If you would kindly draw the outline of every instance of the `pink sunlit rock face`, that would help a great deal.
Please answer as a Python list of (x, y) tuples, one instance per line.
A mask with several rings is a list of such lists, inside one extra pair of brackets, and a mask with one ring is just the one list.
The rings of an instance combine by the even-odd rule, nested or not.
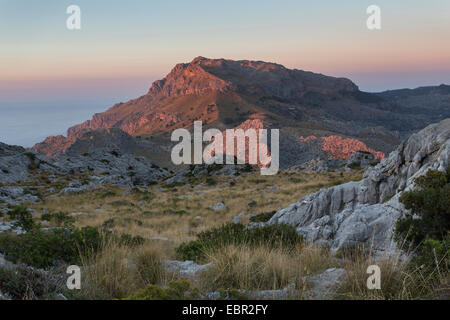
[[(322, 150), (327, 152), (330, 156), (331, 160), (332, 159), (348, 160), (352, 154), (358, 151), (362, 151), (372, 153), (376, 159), (384, 159), (385, 157), (384, 153), (376, 151), (370, 148), (364, 143), (356, 139), (348, 138), (344, 138), (340, 136), (329, 136), (327, 137), (321, 137), (321, 144)], [(312, 141), (318, 140), (319, 138), (312, 136), (305, 137), (301, 136), (300, 140), (305, 143)]]

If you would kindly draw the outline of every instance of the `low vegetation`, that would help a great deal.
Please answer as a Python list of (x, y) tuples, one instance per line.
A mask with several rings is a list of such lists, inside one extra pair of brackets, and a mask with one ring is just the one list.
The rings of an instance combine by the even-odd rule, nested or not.
[(221, 251), (223, 247), (231, 245), (251, 247), (260, 246), (265, 246), (271, 248), (279, 247), (292, 248), (296, 245), (302, 242), (302, 237), (298, 235), (295, 229), (291, 226), (282, 224), (265, 226), (261, 228), (255, 228), (247, 229), (243, 224), (234, 224), (230, 223), (217, 228), (202, 232), (197, 235), (198, 239), (185, 244), (180, 245), (177, 249), (178, 257), (183, 260), (193, 260), (199, 262), (205, 261), (208, 252), (215, 251)]
[(301, 298), (301, 294), (307, 289), (307, 283), (302, 278), (338, 265), (336, 260), (332, 257), (327, 249), (299, 243), (293, 247), (285, 246), (272, 247), (263, 245), (252, 246), (244, 245), (225, 245), (219, 250), (210, 250), (206, 252), (207, 260), (212, 262), (213, 266), (200, 275), (201, 288), (212, 291), (228, 288), (233, 288), (243, 290), (276, 290), (286, 288), (294, 279), (295, 288), (299, 292), (296, 298)]
[[(296, 294), (287, 298), (303, 299), (310, 288), (306, 277), (333, 267), (345, 268), (347, 274), (335, 297), (343, 299), (393, 299), (444, 298), (449, 296), (448, 264), (449, 240), (449, 176), (443, 173), (431, 172), (416, 181), (418, 189), (403, 194), (401, 200), (416, 218), (408, 216), (398, 221), (396, 232), (397, 238), (409, 248), (409, 257), (399, 256), (382, 259), (374, 257), (368, 249), (356, 248), (334, 256), (328, 249), (306, 244), (293, 227), (282, 224), (260, 228), (246, 228), (249, 222), (267, 222), (277, 210), (320, 188), (362, 178), (359, 173), (319, 173), (281, 172), (276, 178), (245, 175), (237, 177), (191, 178), (187, 184), (166, 185), (162, 183), (145, 188), (127, 190), (111, 187), (73, 195), (54, 195), (43, 189), (44, 201), (24, 207), (15, 207), (1, 219), (13, 220), (28, 233), (18, 235), (7, 233), (0, 234), (0, 252), (11, 262), (46, 269), (44, 273), (35, 274), (37, 269), (21, 265), (15, 274), (5, 268), (0, 268), (0, 287), (14, 299), (52, 299), (58, 291), (70, 299), (130, 299), (134, 300), (175, 299), (198, 299), (211, 292), (219, 293), (221, 299), (246, 299), (252, 290), (279, 290), (293, 284)], [(183, 277), (165, 268), (164, 261), (171, 259), (193, 260), (201, 264), (212, 263), (210, 267), (199, 273), (194, 279)], [(61, 288), (65, 265), (78, 264), (83, 269), (82, 290), (68, 291)], [(375, 262), (381, 267), (383, 285), (381, 290), (368, 290), (366, 267)], [(226, 210), (217, 211), (210, 209), (219, 202), (225, 203)], [(240, 224), (230, 224), (232, 218), (239, 215), (245, 217)], [(40, 177), (40, 184), (48, 180), (44, 177)]]

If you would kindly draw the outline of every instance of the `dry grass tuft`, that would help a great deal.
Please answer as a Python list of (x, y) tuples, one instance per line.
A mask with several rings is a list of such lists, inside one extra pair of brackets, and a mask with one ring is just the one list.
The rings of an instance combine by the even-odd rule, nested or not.
[(335, 265), (335, 262), (329, 253), (327, 249), (315, 247), (310, 245), (299, 245), (293, 250), (289, 250), (285, 248), (269, 248), (262, 246), (257, 247), (239, 246), (227, 246), (219, 250), (215, 250), (208, 253), (209, 260), (213, 263), (213, 267), (206, 270), (200, 277), (201, 287), (211, 290), (224, 289), (269, 290), (275, 290), (282, 289), (290, 284), (295, 283), (298, 290), (306, 289), (303, 279), (304, 276), (316, 273)]
[(83, 275), (85, 284), (82, 288), (85, 296), (97, 295), (99, 291), (104, 293), (107, 298), (113, 298), (120, 299), (128, 296), (150, 284), (165, 284), (168, 276), (162, 262), (168, 258), (166, 254), (167, 248), (156, 242), (151, 242), (137, 248), (133, 248), (121, 245), (115, 240), (105, 240), (100, 251), (89, 256), (82, 257)]
[[(422, 266), (418, 266), (411, 261), (412, 254), (392, 254), (380, 257), (375, 257), (372, 252), (368, 252), (360, 249), (351, 254), (343, 257), (343, 264), (347, 272), (346, 278), (344, 283), (339, 290), (338, 296), (335, 298), (358, 300), (387, 300), (431, 299), (450, 295), (448, 267), (444, 268), (445, 260), (440, 261), (438, 266), (433, 272), (424, 271)], [(376, 265), (380, 268), (381, 274), (381, 289), (377, 290), (370, 290), (367, 286), (367, 279), (369, 275), (366, 268), (370, 265)]]

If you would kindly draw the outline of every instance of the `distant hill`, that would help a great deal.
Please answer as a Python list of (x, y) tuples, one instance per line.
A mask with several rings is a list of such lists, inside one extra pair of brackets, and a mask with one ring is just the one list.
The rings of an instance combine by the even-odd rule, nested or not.
[(422, 117), (427, 123), (431, 118), (432, 122), (437, 122), (445, 118), (450, 117), (450, 85), (445, 85), (443, 84), (439, 86), (420, 87), (415, 89), (407, 89), (391, 90), (375, 94), (378, 96), (415, 113), (418, 117)]

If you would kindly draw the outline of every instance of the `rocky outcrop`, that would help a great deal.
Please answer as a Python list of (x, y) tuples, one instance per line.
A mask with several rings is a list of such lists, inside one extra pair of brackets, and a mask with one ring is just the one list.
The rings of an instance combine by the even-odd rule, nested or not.
[(384, 153), (376, 151), (370, 148), (364, 143), (356, 139), (348, 138), (344, 138), (340, 136), (330, 136), (318, 138), (315, 136), (311, 136), (305, 137), (301, 136), (300, 141), (304, 143), (319, 143), (323, 151), (327, 152), (330, 159), (348, 160), (351, 156), (357, 152), (363, 152), (372, 154), (375, 159), (382, 159), (385, 157)]
[[(351, 168), (353, 167), (360, 168), (366, 168), (370, 166), (373, 166), (379, 163), (379, 159), (377, 159), (373, 153), (365, 151), (358, 151), (354, 153), (349, 157), (349, 158), (346, 165)], [(384, 154), (383, 157), (384, 159)]]
[(426, 173), (427, 169), (446, 170), (450, 163), (450, 118), (436, 124), (432, 125), (413, 135), (403, 143), (376, 167), (371, 167), (365, 172), (363, 180), (340, 185), (311, 194), (286, 208), (279, 211), (269, 220), (268, 224), (283, 223), (295, 226), (298, 232), (304, 236), (307, 241), (328, 245), (335, 251), (347, 247), (360, 244), (366, 244), (379, 253), (396, 249), (392, 239), (395, 222), (406, 211), (398, 199), (402, 192), (413, 188), (415, 178)]
[(333, 299), (338, 290), (340, 285), (344, 282), (344, 278), (346, 274), (345, 269), (339, 268), (330, 268), (319, 274), (308, 277), (305, 279), (310, 287), (312, 288), (303, 293), (303, 298), (311, 300), (326, 300)]
[(65, 194), (81, 192), (100, 187), (104, 184), (112, 184), (124, 187), (130, 187), (136, 185), (147, 185), (168, 176), (169, 172), (152, 164), (147, 158), (128, 153), (123, 153), (116, 149), (99, 148), (89, 153), (78, 155), (55, 158), (49, 158), (44, 155), (31, 151), (27, 151), (22, 148), (6, 147), (2, 146), (4, 150), (9, 149), (0, 158), (0, 200), (0, 204), (15, 205), (22, 202), (37, 202), (39, 198), (31, 194), (29, 189), (36, 189), (38, 185), (31, 188), (20, 186), (11, 186), (11, 184), (32, 180), (34, 176), (44, 173), (50, 174), (50, 181), (56, 181), (55, 173), (70, 176), (78, 174), (87, 173), (89, 177), (89, 182), (81, 182), (74, 178), (61, 192)]
[(164, 266), (167, 271), (177, 274), (182, 277), (195, 277), (201, 272), (212, 266), (212, 264), (211, 263), (204, 265), (199, 265), (197, 264), (193, 261), (184, 261), (168, 260), (164, 262)]
[(41, 200), (37, 196), (30, 194), (30, 190), (26, 187), (18, 186), (0, 186), (0, 199), (3, 204), (10, 205), (16, 205), (22, 202), (38, 202)]
[(92, 152), (98, 149), (117, 149), (124, 153), (131, 152), (135, 145), (134, 139), (129, 135), (123, 131), (117, 128), (109, 128), (107, 129), (101, 129), (92, 131), (85, 129), (72, 134), (69, 133), (67, 137), (61, 136), (52, 136), (45, 139), (44, 141), (33, 146), (32, 150), (44, 154), (49, 157), (56, 157), (64, 155), (68, 155), (72, 156)]

